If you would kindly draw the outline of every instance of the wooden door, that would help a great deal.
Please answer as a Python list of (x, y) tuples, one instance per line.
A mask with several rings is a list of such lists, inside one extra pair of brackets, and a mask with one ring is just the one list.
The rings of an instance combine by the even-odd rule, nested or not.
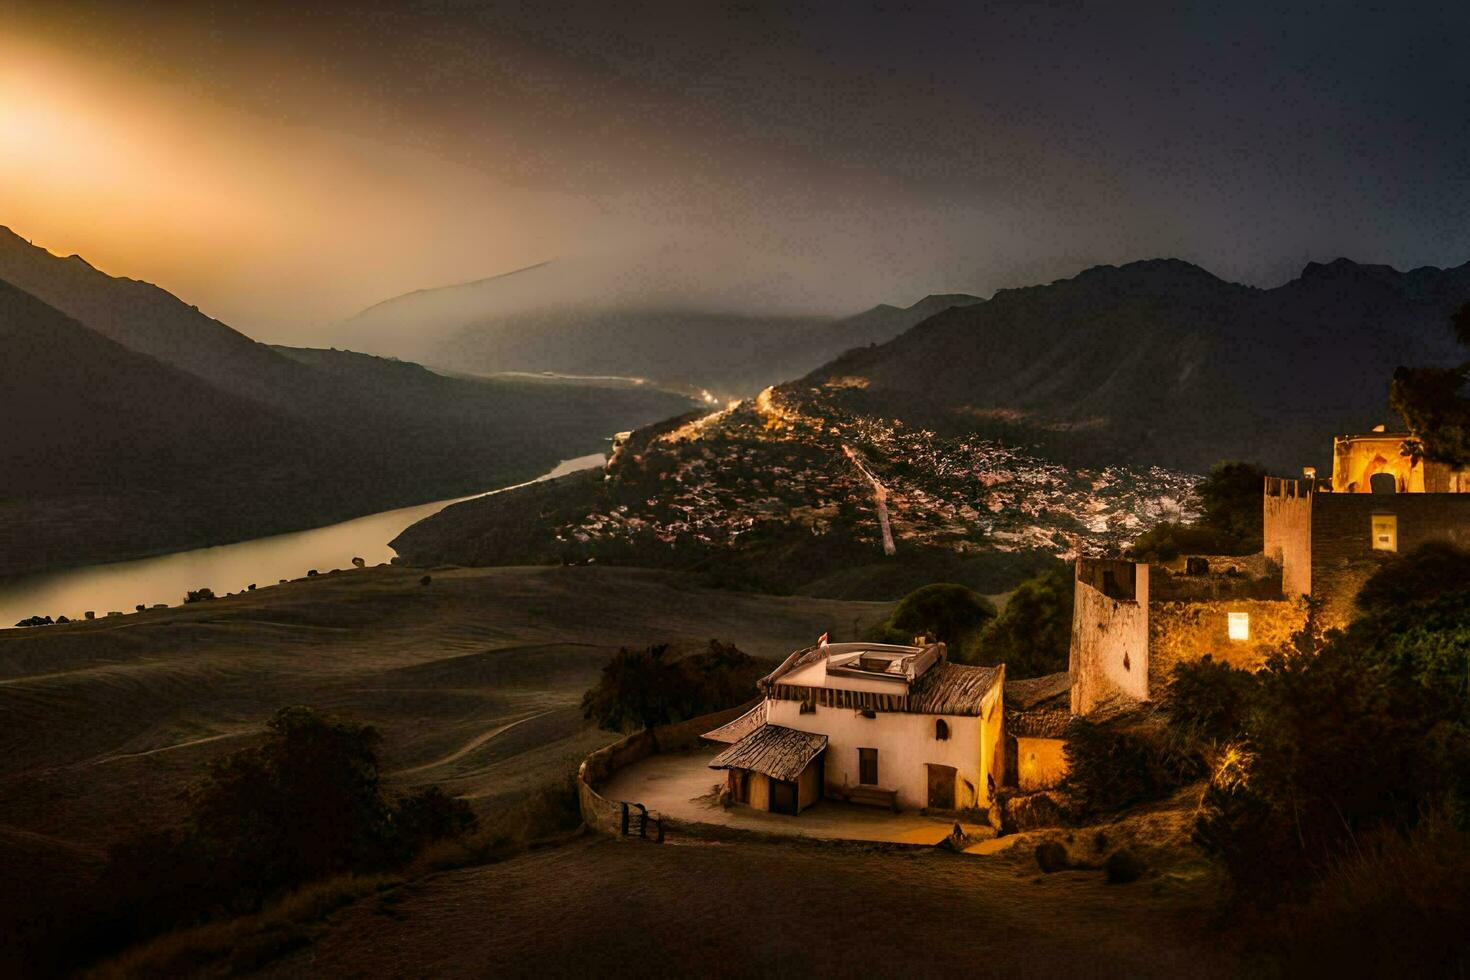
[(955, 791), (957, 771), (955, 767), (927, 763), (928, 777), (928, 807), (934, 809), (951, 810), (955, 808)]
[(772, 779), (770, 783), (770, 797), (769, 808), (770, 812), (792, 815), (798, 815), (798, 787), (796, 782)]

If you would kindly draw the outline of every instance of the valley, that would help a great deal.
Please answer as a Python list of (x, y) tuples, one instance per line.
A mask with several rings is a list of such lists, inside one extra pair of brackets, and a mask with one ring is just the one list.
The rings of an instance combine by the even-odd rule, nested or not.
[(344, 351), (274, 348), (256, 342), (150, 284), (109, 276), (75, 256), (61, 259), (0, 227), (0, 411), (10, 423), (0, 430), (0, 455), (21, 462), (0, 471), (0, 578), (215, 545), (314, 527), (398, 507), (458, 497), (531, 479), (564, 459), (603, 449), (608, 434), (687, 410), (689, 398), (650, 386), (450, 377), (407, 363)]
[(616, 737), (583, 720), (577, 704), (617, 648), (665, 641), (691, 648), (718, 636), (767, 661), (786, 656), (794, 639), (823, 633), (856, 635), (886, 614), (887, 604), (767, 597), (694, 588), (665, 573), (624, 569), (575, 568), (433, 569), (425, 586), (422, 570), (379, 568), (337, 572), (211, 602), (43, 629), (0, 631), (0, 846), (9, 875), (0, 920), (5, 935), (52, 933), (51, 919), (83, 899), (111, 843), (176, 822), (184, 809), (180, 791), (201, 774), (203, 765), (258, 738), (264, 720), (283, 705), (306, 704), (373, 724), (383, 733), (382, 766), (391, 793), (436, 782), (488, 815), (548, 783), (565, 780), (584, 755)]
[[(1156, 467), (1069, 467), (994, 441), (973, 437), (946, 438), (898, 420), (846, 412), (827, 389), (787, 385), (720, 412), (676, 420), (635, 432), (616, 447), (605, 479), (572, 479), (499, 497), (456, 505), (404, 531), (393, 546), (417, 563), (501, 564), (523, 562), (611, 563), (686, 568), (723, 585), (843, 597), (894, 598), (926, 581), (953, 578), (987, 592), (1001, 592), (1058, 557), (1118, 549), (1157, 522), (1191, 517), (1189, 498), (1198, 476)], [(874, 477), (883, 489), (882, 515), (875, 502)]]

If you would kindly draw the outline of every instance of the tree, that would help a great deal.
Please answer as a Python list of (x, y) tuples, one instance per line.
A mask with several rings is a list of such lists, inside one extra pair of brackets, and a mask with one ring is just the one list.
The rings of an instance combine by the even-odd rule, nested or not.
[(639, 650), (621, 649), (604, 668), (598, 685), (584, 694), (581, 704), (585, 718), (596, 720), (600, 727), (612, 731), (634, 731), (654, 728), (682, 717), (681, 706), (689, 700), (689, 680), (687, 674), (670, 655), (669, 644), (658, 644)]
[[(1395, 370), (1391, 383), (1389, 399), (1391, 408), (1403, 418), (1411, 434), (1409, 452), (1457, 468), (1470, 466), (1470, 361), (1453, 368), (1400, 367)], [(1450, 318), (1453, 331), (1460, 344), (1470, 347), (1470, 302), (1459, 308)]]
[(986, 624), (979, 637), (977, 655), (986, 664), (1006, 663), (1008, 679), (1034, 677), (1068, 669), (1075, 586), (1073, 569), (1061, 565), (1023, 582), (1011, 596), (998, 616)]
[(280, 709), (267, 724), (267, 738), (260, 747), (238, 751), (209, 764), (205, 776), (189, 789), (186, 829), (220, 879), (218, 891), (248, 909), (281, 889), (339, 872), (373, 867), (384, 861), (391, 834), (390, 809), (381, 795), (376, 750), (381, 737), (374, 727), (327, 717), (303, 705)]
[(1265, 470), (1254, 464), (1237, 461), (1222, 461), (1214, 466), (1209, 474), (1194, 490), (1201, 509), (1201, 517), (1193, 524), (1162, 523), (1138, 538), (1128, 552), (1129, 557), (1141, 560), (1169, 560), (1181, 554), (1248, 554), (1261, 550), (1263, 534), (1263, 513), (1261, 503)]
[(1203, 510), (1202, 524), (1229, 533), (1246, 553), (1260, 549), (1263, 531), (1262, 493), (1266, 471), (1255, 464), (1238, 461), (1226, 461), (1215, 464), (1207, 478), (1195, 488)]
[(925, 585), (904, 597), (888, 620), (879, 628), (882, 638), (893, 642), (908, 643), (916, 635), (926, 635), (945, 643), (958, 659), (964, 659), (974, 651), (981, 629), (996, 616), (995, 606), (982, 595), (962, 585), (947, 583)]

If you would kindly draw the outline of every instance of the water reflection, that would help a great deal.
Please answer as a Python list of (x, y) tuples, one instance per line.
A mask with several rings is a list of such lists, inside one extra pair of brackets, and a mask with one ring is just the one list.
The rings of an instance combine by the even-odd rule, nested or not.
[[(353, 557), (360, 557), (370, 566), (389, 561), (395, 554), (388, 545), (404, 528), (456, 502), (490, 494), (479, 494), (373, 514), (325, 527), (136, 560), (43, 573), (0, 582), (0, 629), (34, 615), (80, 618), (86, 610), (94, 610), (100, 619), (109, 611), (133, 612), (137, 604), (179, 604), (187, 591), (207, 586), (220, 595), (241, 590), (254, 582), (261, 587), (304, 575), (310, 569), (350, 568)], [(533, 483), (602, 465), (606, 457), (600, 453), (565, 460)], [(488, 492), (500, 494), (512, 486)]]

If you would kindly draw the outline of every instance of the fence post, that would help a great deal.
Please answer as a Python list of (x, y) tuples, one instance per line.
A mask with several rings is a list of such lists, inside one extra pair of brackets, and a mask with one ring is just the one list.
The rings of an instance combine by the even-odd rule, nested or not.
[(621, 802), (621, 830), (620, 832), (622, 836), (627, 836), (629, 831), (629, 807), (627, 801)]

